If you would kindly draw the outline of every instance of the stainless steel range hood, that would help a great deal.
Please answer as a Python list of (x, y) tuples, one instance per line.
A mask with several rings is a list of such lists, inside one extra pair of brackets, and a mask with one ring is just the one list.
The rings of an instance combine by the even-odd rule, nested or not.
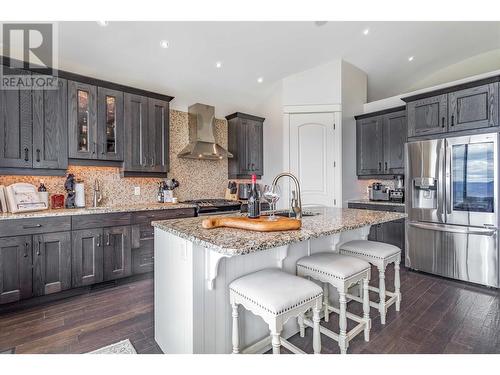
[(231, 158), (234, 156), (215, 142), (215, 107), (198, 103), (193, 105), (189, 106), (188, 111), (189, 137), (189, 143), (177, 156), (184, 158), (207, 160), (218, 160), (226, 158)]

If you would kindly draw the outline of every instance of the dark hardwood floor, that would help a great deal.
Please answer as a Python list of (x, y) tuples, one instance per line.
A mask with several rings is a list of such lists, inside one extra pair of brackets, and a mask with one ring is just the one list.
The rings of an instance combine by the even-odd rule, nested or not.
[[(381, 326), (378, 312), (374, 309), (370, 310), (373, 323), (370, 342), (365, 343), (361, 335), (350, 342), (349, 353), (500, 353), (500, 293), (495, 290), (466, 284), (402, 269), (401, 276), (401, 286), (403, 297), (401, 311), (396, 313), (393, 307), (389, 309), (386, 326)], [(15, 353), (85, 353), (128, 338), (139, 353), (161, 353), (154, 340), (153, 293), (153, 279), (147, 279), (106, 289), (92, 291), (91, 293), (7, 314), (0, 315), (0, 353), (14, 349)], [(312, 352), (312, 329), (307, 329), (305, 339), (296, 335), (289, 340), (308, 352)], [(337, 343), (322, 336), (322, 353), (338, 353)], [(338, 319), (333, 313), (328, 326), (338, 331)], [(361, 306), (354, 302), (349, 302), (349, 311), (361, 313)], [(387, 272), (387, 288), (392, 290), (393, 270)], [(372, 280), (376, 282), (375, 272)]]

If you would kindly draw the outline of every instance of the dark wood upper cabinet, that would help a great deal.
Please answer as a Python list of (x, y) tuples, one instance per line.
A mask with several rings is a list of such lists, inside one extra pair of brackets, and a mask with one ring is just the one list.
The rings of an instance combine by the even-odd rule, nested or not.
[(94, 284), (103, 281), (103, 231), (101, 227), (96, 229), (87, 229), (72, 231), (72, 287), (76, 287)]
[[(19, 89), (17, 90), (0, 90), (0, 167), (31, 168), (32, 166), (33, 145), (32, 138), (32, 106), (31, 91)], [(22, 75), (28, 75), (31, 73), (16, 69), (11, 69), (3, 67), (4, 71), (11, 74)]]
[(465, 89), (448, 94), (448, 131), (457, 131), (499, 126), (499, 112), (498, 107), (499, 103), (498, 94), (498, 90), (499, 84), (496, 82), (480, 86)]
[(357, 176), (363, 176), (395, 175), (404, 173), (404, 145), (407, 139), (407, 129), (406, 112), (403, 107), (399, 107), (392, 109), (356, 116), (357, 124), (356, 132), (357, 148)]
[(98, 154), (97, 158), (101, 160), (109, 160), (122, 161), (124, 158), (124, 115), (123, 94), (122, 92), (106, 88), (98, 87), (97, 108), (97, 134)]
[(448, 121), (448, 108), (447, 95), (445, 94), (435, 96), (421, 99), (420, 99), (407, 104), (408, 127), (408, 137), (412, 137), (430, 135), (444, 133), (447, 131)]
[(34, 235), (33, 238), (33, 289), (35, 297), (59, 292), (71, 288), (71, 232), (62, 232)]
[(383, 119), (379, 115), (378, 116), (357, 120), (356, 136), (357, 144), (357, 172), (358, 176), (367, 175), (375, 175), (383, 173), (383, 140), (382, 136), (383, 126)]
[(97, 87), (92, 85), (82, 83), (73, 81), (68, 81), (68, 110), (69, 132), (69, 157), (76, 159), (97, 159)]
[(169, 169), (169, 103), (165, 101), (132, 94), (125, 93), (125, 127), (127, 135), (126, 140), (124, 171), (143, 174), (153, 173), (158, 174), (166, 174)]
[(28, 298), (32, 296), (32, 239), (29, 235), (27, 236), (5, 237), (0, 239), (0, 304), (11, 303), (23, 299)]
[(147, 157), (149, 146), (148, 108), (148, 102), (147, 98), (143, 96), (125, 93), (124, 98), (124, 102), (125, 114), (124, 118), (125, 124), (125, 130), (127, 135), (125, 145), (125, 158), (124, 167), (125, 171), (136, 172), (143, 172), (147, 166)]
[(385, 115), (383, 117), (383, 129), (384, 145), (383, 149), (384, 157), (384, 172), (388, 174), (404, 174), (404, 145), (407, 139), (407, 130), (406, 111), (403, 110)]
[(149, 138), (148, 157), (149, 165), (147, 168), (148, 171), (160, 173), (166, 173), (169, 169), (169, 103), (167, 102), (156, 99), (148, 98), (148, 116)]
[(34, 90), (32, 95), (33, 105), (33, 168), (48, 169), (66, 169), (68, 165), (68, 138), (67, 105), (67, 80), (58, 78), (58, 89)]
[(103, 234), (104, 245), (103, 252), (103, 280), (112, 280), (125, 277), (131, 275), (131, 226), (122, 226), (118, 227), (105, 228)]
[(262, 177), (264, 173), (263, 138), (263, 126), (264, 118), (259, 117), (238, 112), (226, 117), (228, 124), (228, 151), (233, 154), (233, 158), (230, 158), (228, 162), (228, 171), (229, 178), (249, 178), (252, 174), (256, 174), (258, 178)]

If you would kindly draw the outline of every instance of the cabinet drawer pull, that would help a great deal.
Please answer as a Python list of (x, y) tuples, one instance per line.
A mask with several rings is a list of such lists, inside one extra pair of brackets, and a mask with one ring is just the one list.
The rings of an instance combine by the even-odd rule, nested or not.
[(25, 246), (25, 251), (23, 255), (23, 257), (27, 258), (28, 257), (28, 253), (29, 243), (25, 243), (24, 248)]
[(37, 149), (36, 152), (37, 155), (36, 162), (38, 162), (39, 164), (40, 160), (40, 149)]
[(97, 143), (95, 142), (93, 142), (94, 147), (93, 150), (92, 154), (96, 154), (97, 147)]
[(385, 171), (389, 170), (388, 169), (388, 164), (389, 163), (385, 162)]
[(29, 161), (29, 151), (28, 147), (25, 147), (24, 150), (25, 155), (24, 159), (26, 162)]
[(382, 169), (382, 164), (380, 161), (378, 164), (378, 170), (381, 171)]
[(101, 154), (104, 155), (106, 154), (106, 145), (104, 142), (102, 145), (102, 149)]
[(441, 120), (442, 122), (442, 128), (446, 127), (445, 126), (445, 117), (443, 116)]
[(97, 241), (96, 246), (99, 247), (101, 246), (101, 235), (98, 235), (97, 237)]
[(41, 224), (37, 224), (35, 225), (23, 225), (23, 229), (30, 229), (41, 228), (42, 226)]
[(454, 115), (452, 115), (451, 118), (451, 126), (454, 126)]
[(40, 248), (40, 244), (38, 244), (37, 248), (36, 255), (39, 256), (41, 255)]
[(110, 233), (107, 234), (107, 238), (106, 245), (109, 246), (110, 246), (110, 242), (111, 238), (110, 237)]

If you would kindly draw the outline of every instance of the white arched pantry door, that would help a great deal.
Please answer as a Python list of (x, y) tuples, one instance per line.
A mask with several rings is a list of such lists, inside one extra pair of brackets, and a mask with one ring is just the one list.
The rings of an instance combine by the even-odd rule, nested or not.
[(336, 206), (335, 188), (335, 160), (337, 143), (335, 137), (335, 113), (291, 113), (289, 119), (289, 134), (290, 140), (289, 155), (290, 171), (300, 179), (302, 194), (302, 202), (304, 206)]

